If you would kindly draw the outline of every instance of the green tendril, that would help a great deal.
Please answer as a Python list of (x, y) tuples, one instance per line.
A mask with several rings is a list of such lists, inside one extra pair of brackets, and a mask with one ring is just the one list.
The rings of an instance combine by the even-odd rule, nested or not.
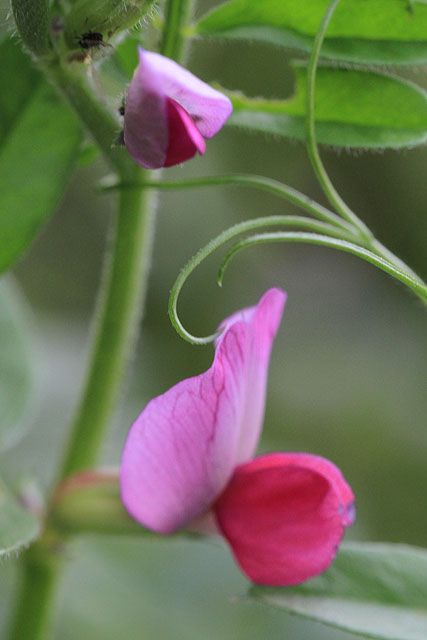
[(394, 277), (411, 288), (414, 292), (423, 302), (427, 302), (427, 286), (423, 283), (413, 278), (409, 275), (401, 271), (390, 262), (366, 249), (345, 240), (325, 236), (314, 233), (296, 232), (274, 232), (270, 233), (258, 234), (247, 238), (235, 244), (229, 251), (225, 257), (220, 267), (218, 274), (218, 285), (222, 284), (225, 271), (230, 261), (237, 253), (246, 248), (260, 244), (279, 242), (296, 242), (317, 245), (340, 250), (354, 255), (374, 265), (383, 271)]
[(352, 237), (349, 233), (338, 229), (332, 225), (299, 216), (276, 215), (259, 218), (237, 224), (224, 231), (197, 252), (182, 269), (172, 288), (169, 300), (169, 316), (174, 327), (180, 336), (190, 343), (199, 345), (211, 343), (219, 336), (221, 332), (216, 332), (205, 337), (195, 337), (185, 329), (178, 316), (177, 307), (178, 298), (185, 282), (198, 265), (217, 249), (234, 238), (244, 233), (265, 227), (278, 226), (290, 226), (308, 229), (342, 239)]
[(311, 53), (307, 71), (307, 100), (306, 104), (307, 110), (306, 125), (307, 147), (308, 153), (314, 170), (321, 186), (330, 203), (340, 215), (354, 227), (358, 230), (360, 238), (362, 239), (364, 244), (369, 243), (372, 237), (371, 231), (348, 206), (341, 197), (335, 188), (324, 166), (319, 153), (315, 135), (315, 91), (316, 73), (318, 65), (321, 47), (330, 21), (338, 4), (339, 0), (332, 0), (328, 6), (315, 37)]
[(294, 188), (275, 180), (256, 175), (246, 174), (228, 174), (216, 176), (210, 176), (178, 181), (168, 181), (148, 182), (141, 184), (119, 181), (109, 178), (103, 180), (99, 187), (104, 192), (128, 189), (137, 187), (146, 188), (153, 188), (161, 190), (168, 190), (209, 187), (216, 186), (243, 186), (252, 187), (277, 196), (291, 203), (324, 222), (328, 222), (343, 230), (356, 235), (357, 231), (351, 224), (344, 220), (328, 209)]

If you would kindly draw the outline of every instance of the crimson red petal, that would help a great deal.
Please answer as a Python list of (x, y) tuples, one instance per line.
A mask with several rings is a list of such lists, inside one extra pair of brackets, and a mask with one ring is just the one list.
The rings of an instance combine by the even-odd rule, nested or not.
[(297, 584), (324, 571), (333, 560), (346, 527), (352, 523), (354, 515), (354, 495), (337, 467), (328, 460), (307, 454), (277, 453), (257, 458), (236, 468), (231, 480), (215, 504), (214, 509), (219, 528), (229, 543), (238, 563), (249, 578), (255, 583), (276, 586), (281, 586)]
[(167, 167), (175, 165), (190, 159), (198, 152), (203, 155), (206, 149), (206, 144), (195, 123), (185, 110), (174, 100), (166, 98), (167, 111), (169, 142), (167, 150), (167, 154), (164, 166)]

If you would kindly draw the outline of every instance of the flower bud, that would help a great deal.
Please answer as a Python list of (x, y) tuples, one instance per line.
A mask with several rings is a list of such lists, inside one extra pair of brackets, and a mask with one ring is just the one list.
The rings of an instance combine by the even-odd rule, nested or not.
[(127, 149), (135, 162), (148, 169), (154, 169), (175, 165), (190, 159), (198, 152), (203, 155), (206, 147), (205, 138), (211, 138), (220, 130), (231, 113), (232, 105), (228, 98), (199, 79), (175, 62), (159, 54), (140, 49), (139, 54), (140, 61), (129, 87), (126, 101), (124, 121), (124, 138)]

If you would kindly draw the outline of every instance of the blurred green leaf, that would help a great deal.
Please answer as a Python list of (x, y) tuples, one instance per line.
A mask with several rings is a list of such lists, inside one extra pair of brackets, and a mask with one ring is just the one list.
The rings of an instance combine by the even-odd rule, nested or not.
[[(16, 44), (7, 39), (0, 46), (2, 65), (0, 72), (1, 86), (5, 88), (0, 99), (0, 139), (2, 143), (0, 150), (0, 271), (6, 269), (29, 245), (42, 224), (50, 217), (66, 183), (78, 151), (81, 135), (80, 126), (75, 116), (33, 69), (30, 60), (24, 56)], [(6, 56), (7, 64), (3, 61)]]
[(0, 286), (0, 402), (1, 409), (0, 418), (0, 450), (4, 449), (17, 441), (23, 433), (25, 425), (24, 419), (28, 412), (30, 401), (33, 396), (34, 373), (29, 346), (25, 316), (26, 311), (18, 295), (9, 282), (1, 281)]
[(85, 167), (90, 165), (98, 159), (99, 155), (99, 150), (97, 146), (91, 142), (87, 141), (83, 141), (79, 149), (75, 164), (76, 164), (76, 167)]
[[(417, 86), (399, 78), (370, 71), (336, 68), (321, 65), (317, 70), (316, 85), (316, 135), (318, 142), (336, 146), (378, 148), (411, 146), (423, 143), (427, 137), (427, 93)], [(239, 93), (228, 93), (233, 102), (233, 113), (227, 124), (255, 131), (305, 140), (306, 80), (307, 66), (295, 63), (296, 85), (293, 97), (287, 100), (272, 100), (248, 98)]]
[(141, 45), (141, 39), (134, 35), (130, 35), (120, 43), (119, 43), (115, 49), (115, 58), (125, 78), (129, 80), (132, 76), (138, 64), (138, 45)]
[[(325, 58), (358, 62), (389, 64), (411, 64), (422, 63), (427, 60), (427, 4), (422, 0), (364, 0), (346, 0), (337, 7), (328, 29), (321, 53)], [(313, 40), (330, 0), (300, 0), (296, 2), (284, 2), (280, 0), (264, 0), (257, 2), (250, 0), (231, 0), (202, 17), (195, 27), (196, 34), (222, 38), (253, 39), (307, 52), (311, 51)]]
[(0, 44), (0, 56), (2, 63), (0, 71), (0, 75), (2, 82), (2, 86), (7, 89), (0, 92), (0, 145), (5, 140), (27, 107), (41, 78), (40, 74), (35, 68), (28, 57), (22, 50), (18, 43), (10, 39), (4, 39)]
[(40, 524), (39, 520), (34, 513), (27, 511), (9, 491), (0, 480), (0, 558), (5, 555), (12, 552), (16, 552), (21, 548), (27, 545), (38, 536), (40, 529)]
[(427, 636), (427, 551), (403, 545), (383, 544), (353, 544), (343, 546), (331, 567), (323, 574), (296, 587), (279, 588), (255, 586), (250, 589), (249, 596), (280, 608), (288, 612), (367, 637), (391, 640), (424, 640)]

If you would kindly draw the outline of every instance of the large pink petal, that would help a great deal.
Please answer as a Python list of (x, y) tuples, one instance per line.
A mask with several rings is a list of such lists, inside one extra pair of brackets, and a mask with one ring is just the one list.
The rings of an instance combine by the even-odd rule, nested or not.
[(226, 484), (233, 471), (235, 460), (236, 441), (242, 413), (244, 384), (244, 370), (247, 334), (247, 326), (243, 323), (236, 323), (231, 327), (218, 350), (212, 367), (204, 374), (182, 381), (164, 394), (151, 401), (133, 425), (127, 439), (122, 458), (121, 473), (121, 486), (123, 502), (132, 516), (144, 525), (161, 533), (170, 533), (182, 527), (206, 510)]
[(354, 495), (338, 469), (329, 460), (306, 454), (276, 453), (257, 458), (237, 468), (230, 482), (214, 506), (219, 528), (229, 543), (239, 565), (253, 582), (274, 586), (297, 584), (324, 571), (334, 558), (346, 527), (352, 524), (354, 517)]
[[(259, 386), (254, 390), (250, 386), (254, 380), (255, 355), (259, 354), (258, 363), (260, 369), (267, 366), (267, 357), (280, 317), (278, 299), (283, 300), (283, 293), (276, 290), (269, 290), (253, 310), (243, 312), (243, 318), (229, 323), (221, 338), (212, 367), (205, 373), (183, 381), (150, 402), (131, 428), (123, 453), (121, 469), (121, 486), (123, 502), (133, 517), (144, 525), (161, 533), (170, 533), (184, 526), (205, 512), (224, 488), (232, 474), (238, 458), (247, 414), (246, 404), (252, 402), (251, 395), (259, 396)], [(258, 335), (264, 329), (265, 337)], [(264, 347), (255, 349), (258, 344)]]
[(270, 355), (274, 338), (281, 320), (286, 299), (286, 293), (277, 288), (272, 288), (265, 293), (256, 307), (247, 308), (233, 315), (224, 321), (221, 326), (226, 327), (239, 319), (248, 323), (249, 327), (245, 378), (247, 389), (244, 413), (241, 424), (236, 462), (237, 464), (245, 462), (253, 457), (256, 449), (262, 428), (264, 416), (267, 378)]

